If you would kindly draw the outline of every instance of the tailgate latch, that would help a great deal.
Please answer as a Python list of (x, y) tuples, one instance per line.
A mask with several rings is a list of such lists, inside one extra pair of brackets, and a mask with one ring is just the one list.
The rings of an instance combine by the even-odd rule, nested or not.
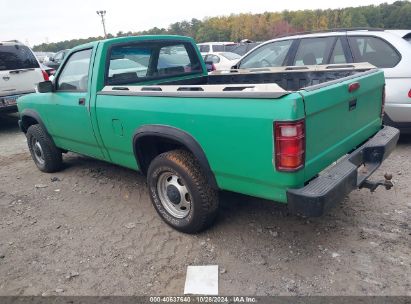
[(391, 180), (392, 180), (392, 174), (386, 173), (384, 175), (384, 180), (376, 181), (376, 182), (368, 180), (365, 180), (360, 186), (360, 188), (366, 188), (373, 192), (380, 186), (384, 186), (386, 190), (389, 190), (394, 186)]

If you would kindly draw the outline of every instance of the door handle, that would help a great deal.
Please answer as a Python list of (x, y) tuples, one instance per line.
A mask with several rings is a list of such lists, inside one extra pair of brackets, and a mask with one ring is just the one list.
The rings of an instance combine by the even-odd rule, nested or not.
[(78, 101), (79, 106), (80, 105), (83, 105), (84, 107), (86, 100), (85, 98), (80, 98)]

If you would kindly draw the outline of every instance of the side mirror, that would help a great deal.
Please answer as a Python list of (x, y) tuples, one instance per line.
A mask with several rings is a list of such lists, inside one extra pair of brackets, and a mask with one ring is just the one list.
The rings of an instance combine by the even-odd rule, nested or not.
[(37, 92), (40, 93), (49, 93), (53, 91), (53, 85), (52, 81), (42, 81), (44, 82), (39, 82), (37, 85)]
[(216, 70), (216, 69), (213, 62), (211, 61), (205, 61), (205, 65), (206, 65), (207, 72), (211, 72)]

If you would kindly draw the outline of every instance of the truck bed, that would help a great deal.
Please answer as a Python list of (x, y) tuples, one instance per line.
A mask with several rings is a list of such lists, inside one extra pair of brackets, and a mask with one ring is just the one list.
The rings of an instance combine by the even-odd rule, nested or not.
[(221, 71), (214, 72), (207, 76), (181, 81), (165, 82), (158, 85), (134, 86), (106, 86), (102, 93), (117, 91), (116, 95), (160, 96), (191, 97), (207, 97), (211, 98), (215, 97), (238, 98), (265, 98), (272, 99), (283, 97), (291, 92), (303, 89), (308, 90), (322, 84), (327, 85), (348, 79), (352, 76), (369, 71), (376, 68), (368, 63), (360, 63), (349, 65), (309, 66), (293, 67), (284, 67), (259, 69)]
[(207, 85), (256, 84), (276, 84), (286, 91), (296, 91), (308, 87), (350, 76), (358, 73), (368, 71), (376, 67), (368, 63), (354, 63), (352, 64), (343, 64), (304, 66), (295, 66), (268, 68), (250, 69), (211, 72), (208, 76), (188, 80), (168, 82), (163, 83), (163, 85)]
[[(285, 192), (281, 190), (285, 187), (300, 187), (313, 178), (322, 170), (339, 158), (357, 147), (381, 129), (381, 108), (384, 77), (382, 72), (367, 64), (355, 64), (348, 67), (311, 67), (303, 71), (288, 67), (270, 69), (263, 71), (257, 70), (221, 72), (189, 80), (168, 82), (149, 85), (107, 86), (97, 94), (97, 115), (102, 134), (111, 134), (113, 120), (127, 121), (126, 130), (135, 130), (139, 124), (169, 125), (183, 130), (196, 138), (208, 156), (219, 186), (224, 189), (286, 202)], [(305, 120), (305, 167), (294, 174), (276, 172), (273, 176), (273, 149), (272, 142), (265, 139), (273, 137), (273, 121)], [(118, 137), (110, 135), (105, 141), (110, 150), (117, 151), (123, 145), (123, 151), (112, 152), (112, 159), (119, 164), (131, 167), (132, 160), (127, 162), (124, 156), (127, 152), (128, 142), (122, 144)], [(229, 158), (220, 151), (236, 151), (236, 158)], [(263, 177), (256, 180), (249, 179), (255, 170)], [(351, 84), (357, 84), (359, 89), (348, 91)], [(262, 83), (244, 83), (256, 79)], [(112, 96), (121, 96), (122, 102)], [(116, 117), (111, 113), (116, 108)], [(281, 83), (289, 84), (285, 87), (281, 87)], [(286, 82), (282, 77), (288, 77)]]

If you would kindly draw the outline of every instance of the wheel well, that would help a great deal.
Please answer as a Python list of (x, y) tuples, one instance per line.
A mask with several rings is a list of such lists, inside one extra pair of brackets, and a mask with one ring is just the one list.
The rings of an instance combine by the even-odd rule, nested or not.
[(148, 168), (152, 160), (157, 156), (165, 152), (177, 149), (183, 149), (193, 154), (199, 163), (211, 186), (217, 190), (219, 188), (214, 175), (209, 164), (205, 154), (201, 147), (191, 135), (175, 128), (164, 126), (147, 126), (140, 128), (140, 132), (137, 131), (133, 139), (133, 146), (134, 152), (140, 171), (145, 175), (147, 174)]
[(146, 174), (149, 166), (152, 160), (157, 156), (165, 152), (177, 149), (184, 149), (191, 152), (189, 149), (179, 142), (175, 140), (163, 137), (157, 136), (152, 136), (148, 135), (140, 138), (135, 142), (135, 149), (136, 155), (140, 169), (143, 174)]
[(34, 118), (30, 116), (23, 116), (21, 122), (21, 127), (24, 133), (26, 133), (28, 129), (31, 125), (39, 124), (39, 121), (38, 121)]

